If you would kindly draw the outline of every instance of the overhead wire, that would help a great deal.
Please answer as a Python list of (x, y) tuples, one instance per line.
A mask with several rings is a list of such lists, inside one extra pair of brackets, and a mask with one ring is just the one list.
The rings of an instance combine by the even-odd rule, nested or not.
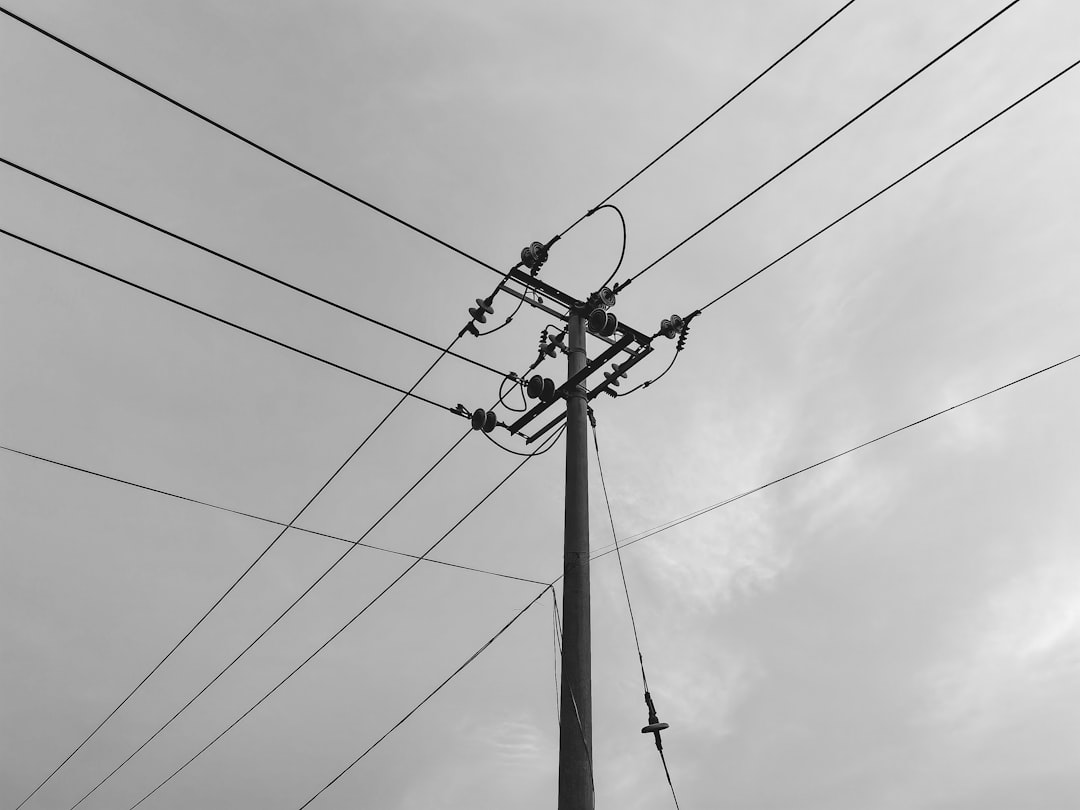
[[(441, 351), (441, 346), (402, 329), (306, 289), (207, 246), (190, 238), (112, 205), (2, 156), (0, 156), (0, 163), (102, 208), (178, 241), (278, 285), (398, 335), (433, 349)], [(450, 351), (448, 355), (494, 374), (503, 376), (503, 372), (467, 356)]]
[(411, 563), (396, 577), (368, 602), (351, 618), (321, 644), (272, 688), (213, 738), (194, 755), (186, 761), (129, 808), (134, 810), (163, 787), (254, 711), (297, 673), (335, 640), (420, 563), (452, 533), (484, 504), (532, 458), (531, 456), (522, 460), (444, 533), (422, 553), (419, 558)]
[[(343, 552), (312, 582), (267, 626), (163, 724), (73, 805), (69, 810), (74, 810), (101, 787), (157, 737), (221, 678), (250, 650), (263, 638), (342, 562), (359, 546), (353, 544)], [(358, 539), (363, 540), (380, 524), (462, 444), (472, 431), (468, 429), (388, 508), (379, 517)], [(423, 560), (417, 559), (410, 564), (405, 571), (409, 571)]]
[(613, 210), (618, 216), (620, 221), (622, 234), (622, 243), (619, 258), (615, 267), (601, 285), (597, 289), (607, 287), (617, 274), (621, 268), (625, 257), (627, 245), (627, 227), (625, 218), (621, 210), (615, 205), (608, 203), (604, 203), (593, 209), (586, 216), (590, 216), (600, 210), (607, 209)]
[[(559, 725), (561, 738), (562, 724), (561, 720), (562, 710), (562, 703), (568, 696), (575, 720), (575, 724), (581, 739), (585, 752), (590, 784), (591, 794), (595, 805), (595, 787), (594, 764), (592, 751), (585, 733), (576, 697), (570, 683), (566, 682), (564, 686), (565, 690), (561, 697), (559, 709), (560, 720)], [(554, 608), (556, 631), (556, 636), (559, 640), (558, 649), (561, 664), (562, 652), (562, 647), (561, 643), (562, 633), (557, 597), (553, 585), (560, 580), (561, 576), (550, 584)]]
[(1007, 4), (887, 92), (819, 141), (704, 224), (617, 286), (616, 292), (624, 290), (637, 279), (653, 268), (728, 214), (849, 127), (985, 28), (1018, 3), (1021, 0), (1011, 0)]
[(406, 722), (452, 680), (481, 655), (504, 633), (526, 613), (552, 586), (547, 585), (540, 592), (492, 636), (411, 709), (358, 756), (298, 808), (298, 810), (303, 810), (343, 777), (397, 729)]
[[(351, 539), (338, 535), (284, 522), (256, 514), (191, 497), (47, 457), (4, 445), (0, 445), (0, 450), (69, 470), (184, 502), (279, 527), (289, 527), (295, 532), (354, 545), (396, 556), (420, 560), (419, 555)], [(429, 557), (423, 560), (432, 564), (514, 581), (538, 585), (547, 584), (542, 581), (477, 567), (464, 565)]]
[[(530, 453), (526, 453), (514, 450), (505, 446), (500, 443), (487, 433), (482, 433), (489, 441), (500, 449), (513, 455), (529, 458), (536, 456), (542, 455), (550, 450), (556, 444), (552, 441), (542, 448)], [(556, 441), (565, 431), (565, 423), (554, 435)]]
[[(650, 713), (649, 723), (656, 722), (654, 707), (646, 674), (641, 646), (616, 528), (614, 521), (610, 498), (607, 487), (598, 440), (598, 432), (595, 418), (591, 418), (591, 424), (595, 451), (605, 504), (613, 539), (633, 633), (643, 685), (645, 701)], [(655, 742), (676, 809), (679, 810), (679, 803), (661, 742), (659, 730), (655, 734)]]
[(597, 550), (590, 559), (595, 560), (613, 553), (621, 553), (618, 549), (623, 549), (708, 513), (824, 465), (927, 422), (938, 417), (995, 394), (1076, 360), (1080, 358), (1079, 353), (1043, 367), (984, 392), (946, 407), (813, 463), (723, 500), (635, 535), (623, 539), (620, 545), (610, 544)]
[(998, 112), (929, 157), (907, 172), (849, 210), (812, 234), (776, 258), (702, 306), (700, 311), (704, 311), (752, 280), (849, 217), (980, 131), (1052, 83), (1080, 65), (1080, 60), (1076, 60), (1017, 99)]
[(743, 94), (780, 64), (854, 3), (856, 0), (848, 0), (843, 5), (747, 83), (672, 144), (635, 173), (607, 196), (596, 206), (581, 216), (559, 235), (564, 236), (579, 224), (594, 211), (607, 202), (627, 187)]
[[(135, 686), (90, 732), (20, 803), (15, 810), (19, 810), (51, 780), (157, 672), (186, 640), (194, 633), (250, 572), (270, 551), (311, 505), (382, 427), (399, 409), (448, 353), (467, 332), (467, 327), (459, 331), (456, 335), (412, 385), (368, 433), (365, 437), (315, 492), (293, 518), (238, 576), (217, 599)], [(64, 258), (68, 257), (24, 238), (0, 229), (1, 232)], [(134, 284), (77, 260), (73, 261), (129, 285)], [(510, 275), (514, 267), (502, 275), (496, 292)], [(208, 316), (224, 323), (229, 323), (215, 316)], [(156, 296), (165, 297), (160, 294), (147, 290)], [(456, 409), (450, 409), (456, 415), (460, 415)], [(251, 332), (243, 327), (237, 327), (244, 331)], [(192, 308), (185, 304), (179, 304), (186, 308)]]
[(461, 416), (458, 410), (413, 392), (363, 373), (272, 337), (147, 287), (18, 234), (0, 226), (0, 233), (14, 239), (148, 295), (152, 296), (276, 346), (403, 395), (448, 412), (456, 416)]
[(502, 275), (502, 271), (443, 239), (335, 183), (245, 136), (223, 124), (82, 49), (72, 43), (1, 6), (0, 12), (67, 49), (85, 58), (147, 92), (286, 166), (385, 217), (491, 272)]
[[(1080, 65), (1080, 60), (1076, 60), (1054, 74), (978, 125), (973, 128), (846, 212), (811, 234), (789, 249), (700, 307), (694, 314), (700, 314), (822, 235), (956, 147), (1042, 90)], [(678, 355), (677, 351), (663, 372), (655, 378), (617, 395), (625, 396), (653, 384), (671, 369)]]

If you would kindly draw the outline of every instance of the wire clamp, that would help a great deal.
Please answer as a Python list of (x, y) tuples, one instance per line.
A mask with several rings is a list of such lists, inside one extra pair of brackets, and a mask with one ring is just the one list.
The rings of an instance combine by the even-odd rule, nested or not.
[(661, 731), (665, 730), (669, 728), (669, 724), (659, 721), (653, 701), (649, 692), (647, 690), (644, 694), (646, 703), (648, 710), (648, 717), (649, 723), (640, 730), (642, 734), (652, 733), (655, 738), (655, 743), (658, 751), (662, 752)]

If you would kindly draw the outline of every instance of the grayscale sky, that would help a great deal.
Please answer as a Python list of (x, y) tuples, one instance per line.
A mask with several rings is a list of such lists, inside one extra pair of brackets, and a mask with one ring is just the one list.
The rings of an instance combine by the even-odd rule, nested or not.
[[(1071, 363), (627, 548), (624, 562), (671, 770), (683, 810), (1063, 810), (1080, 806), (1080, 363)], [(562, 230), (832, 13), (841, 0), (672, 0), (668, 2), (344, 2), (8, 0), (4, 6), (248, 136), (501, 269), (513, 265), (522, 246)], [(629, 398), (595, 402), (616, 530), (628, 538), (1080, 352), (1080, 69), (1075, 70), (710, 309), (696, 321), (684, 355), (662, 382)], [(0, 235), (0, 445), (286, 522), (394, 404), (398, 395), (192, 314)], [(449, 342), (496, 278), (486, 270), (291, 170), (4, 16), (0, 18), (0, 156), (438, 344)], [(0, 451), (0, 806), (15, 807), (154, 665), (276, 534), (275, 527)], [(394, 724), (541, 590), (536, 584), (422, 563), (281, 689), (141, 807), (296, 809)], [(614, 309), (622, 320), (652, 334), (664, 316), (701, 306), (1080, 57), (1080, 4), (1069, 0), (1022, 0), (953, 53), (633, 284)], [(1004, 6), (1006, 0), (861, 0), (616, 198), (630, 227), (622, 278), (640, 269)], [(545, 595), (469, 667), (313, 804), (316, 808), (554, 807), (558, 740), (551, 595)], [(394, 385), (409, 387), (435, 352), (283, 289), (0, 164), (0, 227)], [(25, 807), (67, 809), (159, 727), (343, 551), (341, 542), (291, 531), (132, 700)], [(171, 726), (81, 805), (88, 810), (130, 807), (271, 688), (409, 564), (400, 556), (359, 548)], [(611, 555), (593, 564), (596, 806), (631, 810), (673, 806), (650, 739), (619, 568)], [(525, 467), (436, 550), (438, 559), (546, 582), (561, 573), (562, 445)], [(356, 539), (468, 428), (450, 414), (415, 401), (405, 404), (304, 515), (303, 526)], [(519, 462), (473, 433), (367, 540), (408, 554), (425, 550)], [(622, 243), (616, 216), (603, 210), (557, 243), (542, 278), (584, 298), (613, 268)], [(530, 363), (547, 316), (528, 308), (496, 337), (462, 340), (459, 351), (507, 372)], [(435, 401), (478, 407), (496, 398), (497, 377), (448, 357), (418, 390)], [(612, 542), (592, 457), (592, 547)], [(662, 339), (632, 382), (661, 371), (674, 347)]]

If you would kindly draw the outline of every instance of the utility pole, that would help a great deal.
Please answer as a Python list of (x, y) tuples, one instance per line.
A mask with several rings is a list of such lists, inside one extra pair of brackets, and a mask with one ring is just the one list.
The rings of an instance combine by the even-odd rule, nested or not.
[[(616, 302), (616, 292), (605, 285), (582, 301), (537, 277), (557, 236), (546, 244), (535, 242), (522, 250), (522, 264), (511, 269), (497, 288), (568, 324), (556, 337), (542, 330), (537, 359), (526, 374), (560, 351), (567, 353), (568, 367), (567, 380), (560, 386), (538, 374), (527, 379), (511, 376), (536, 403), (509, 424), (500, 421), (495, 411), (482, 408), (471, 411), (459, 403), (458, 412), (471, 418), (472, 428), (489, 434), (498, 426), (515, 436), (525, 436), (527, 446), (539, 440), (566, 420), (563, 607), (558, 810), (595, 810), (592, 734), (588, 465), (587, 437), (590, 401), (604, 393), (614, 397), (621, 378), (653, 351), (652, 340), (659, 335), (685, 340), (685, 321), (676, 315), (662, 321), (660, 331), (651, 337), (623, 323), (610, 311)], [(491, 295), (468, 310), (473, 319), (462, 331), (481, 336), (478, 328), (493, 311)], [(564, 398), (567, 408), (528, 435), (524, 429)], [(603, 345), (591, 360), (586, 355), (586, 333)], [(658, 749), (660, 725), (650, 702), (650, 724), (642, 731), (656, 733)], [(604, 379), (590, 389), (588, 377), (602, 370)]]
[[(587, 422), (587, 390), (584, 379), (566, 392), (566, 444), (563, 619), (558, 810), (594, 810), (592, 762), (591, 660), (588, 481)], [(579, 307), (569, 312), (568, 341), (568, 380), (572, 379), (586, 368), (586, 316)]]

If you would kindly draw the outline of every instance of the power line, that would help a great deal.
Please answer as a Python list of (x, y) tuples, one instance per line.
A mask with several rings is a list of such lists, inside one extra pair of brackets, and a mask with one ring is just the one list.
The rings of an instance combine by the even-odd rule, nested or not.
[(701, 307), (702, 312), (715, 304), (750, 281), (861, 209), (993, 122), (1076, 67), (1080, 63), (1079, 59), (1055, 74), (995, 114), (901, 176), (839, 217), (806, 238), (784, 253)]
[(489, 499), (532, 458), (528, 457), (520, 462), (490, 490), (438, 539), (427, 548), (420, 557), (408, 566), (352, 617), (311, 653), (287, 675), (196, 753), (128, 809), (134, 810), (187, 767), (256, 709), (290, 679), (336, 639), (391, 589), (416, 567), (419, 563)]
[(368, 375), (291, 345), (249, 328), (124, 278), (0, 227), (0, 233), (137, 290), (250, 335), (287, 350), (385, 388), (443, 410), (460, 417), (460, 412), (456, 409)]
[[(203, 694), (271, 630), (358, 546), (354, 544), (347, 549), (327, 568), (238, 654), (161, 726), (71, 807), (71, 810), (76, 808), (106, 782), (163, 731)], [(365, 531), (359, 539), (363, 540), (410, 494), (431, 475), (434, 471), (472, 433), (471, 429), (463, 434)], [(410, 570), (422, 560), (416, 559), (406, 570)]]
[[(396, 556), (414, 559), (422, 559), (419, 555), (346, 538), (341, 536), (279, 521), (263, 516), (164, 490), (140, 483), (3, 445), (0, 449), (17, 455), (141, 490), (279, 527), (286, 527), (300, 533), (355, 545)], [(428, 557), (423, 560), (432, 564), (535, 585), (545, 585), (542, 581)]]
[(372, 744), (297, 809), (303, 810), (333, 785), (429, 701), (455, 677), (484, 652), (537, 602), (553, 586), (547, 585), (497, 632), (474, 652), (458, 667), (427, 695)]
[(625, 289), (634, 281), (679, 249), (803, 160), (901, 89), (995, 20), (1021, 0), (1012, 0), (1010, 2), (971, 31), (898, 84), (817, 143), (689, 235), (673, 246), (633, 275), (625, 282), (617, 286), (617, 290)]
[[(823, 459), (731, 497), (622, 540), (621, 548), (625, 548), (727, 505), (850, 454), (957, 409), (997, 393), (1080, 358), (1080, 354), (1076, 354), (1044, 367), (977, 395), (942, 409)], [(618, 545), (612, 545), (600, 550), (589, 559), (595, 560), (616, 552)]]
[(749, 89), (821, 30), (856, 1), (849, 0), (842, 6), (762, 71), (708, 115), (608, 195), (596, 206), (578, 219), (560, 234), (564, 236), (597, 209), (601, 207), (638, 178)]
[[(0, 163), (62, 190), (104, 209), (128, 219), (274, 283), (343, 312), (433, 349), (441, 351), (442, 347), (437, 344), (301, 287), (218, 251), (187, 237), (84, 193), (6, 158), (0, 156)], [(449, 355), (502, 377), (507, 375), (494, 368), (466, 356), (450, 351)]]
[(459, 248), (331, 181), (240, 134), (232, 129), (125, 72), (7, 9), (0, 6), (0, 12), (64, 47), (79, 55), (226, 134), (290, 168), (418, 234), (489, 271), (502, 275), (502, 271)]
[(203, 623), (247, 575), (270, 551), (300, 517), (405, 402), (463, 336), (464, 328), (454, 338), (372, 429), (307, 501), (291, 520), (228, 587), (209, 608), (136, 685), (98, 724), (34, 789), (15, 809), (20, 810), (66, 763), (72, 759), (166, 662), (171, 656)]

